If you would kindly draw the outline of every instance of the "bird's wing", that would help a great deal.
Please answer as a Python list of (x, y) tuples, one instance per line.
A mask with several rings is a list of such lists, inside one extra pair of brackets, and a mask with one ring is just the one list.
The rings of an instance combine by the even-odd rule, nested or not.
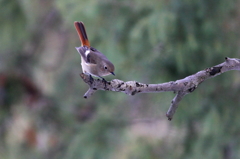
[(76, 47), (77, 50), (85, 62), (91, 64), (96, 64), (97, 56), (98, 55), (88, 48), (83, 46), (84, 47)]

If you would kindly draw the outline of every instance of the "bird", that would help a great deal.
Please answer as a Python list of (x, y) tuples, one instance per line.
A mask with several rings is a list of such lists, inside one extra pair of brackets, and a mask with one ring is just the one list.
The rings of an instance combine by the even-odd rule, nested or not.
[(104, 80), (103, 76), (106, 76), (111, 74), (115, 76), (114, 71), (115, 68), (113, 64), (109, 61), (105, 55), (96, 49), (91, 46), (87, 36), (86, 30), (83, 22), (81, 22), (75, 21), (74, 24), (78, 34), (79, 38), (81, 42), (81, 47), (76, 47), (76, 48), (79, 53), (81, 57), (81, 62), (83, 73), (90, 75), (91, 79), (92, 78), (91, 76), (99, 77)]

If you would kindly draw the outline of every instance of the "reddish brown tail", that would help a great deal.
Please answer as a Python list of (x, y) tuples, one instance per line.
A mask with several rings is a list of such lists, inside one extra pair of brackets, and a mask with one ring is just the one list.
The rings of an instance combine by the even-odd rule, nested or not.
[(90, 43), (87, 36), (85, 28), (83, 22), (76, 22), (75, 20), (74, 24), (76, 29), (78, 33), (78, 35), (82, 44), (82, 46), (86, 46), (90, 47)]

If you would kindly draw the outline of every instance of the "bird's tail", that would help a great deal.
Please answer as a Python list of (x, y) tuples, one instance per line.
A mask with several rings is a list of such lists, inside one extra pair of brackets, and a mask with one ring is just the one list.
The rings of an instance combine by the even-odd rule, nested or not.
[(79, 22), (75, 21), (74, 24), (76, 29), (78, 33), (78, 35), (82, 44), (82, 46), (85, 46), (90, 47), (90, 43), (88, 39), (87, 35), (83, 22)]

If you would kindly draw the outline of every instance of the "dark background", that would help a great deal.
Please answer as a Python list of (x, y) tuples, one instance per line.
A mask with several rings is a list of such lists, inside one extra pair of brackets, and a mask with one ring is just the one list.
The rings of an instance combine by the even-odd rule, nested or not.
[(116, 76), (107, 76), (106, 81), (115, 78), (127, 81), (134, 80), (144, 83), (159, 83), (177, 80), (201, 70), (223, 62), (225, 57), (232, 57), (239, 58), (240, 44), (239, 30), (240, 26), (240, 0), (234, 0), (143, 0), (123, 1), (111, 0), (90, 0), (86, 1), (72, 0), (34, 0), (0, 0), (0, 147), (0, 158), (7, 159), (43, 159), (72, 159), (76, 158), (87, 159), (157, 159), (161, 158), (198, 159), (231, 159), (240, 158), (240, 109), (239, 105), (240, 81), (240, 74), (236, 71), (228, 72), (205, 82), (196, 90), (182, 100), (172, 121), (168, 121), (165, 114), (174, 96), (173, 92), (150, 94), (139, 94), (135, 96), (128, 96), (122, 93), (99, 91), (87, 100), (83, 98), (83, 94), (87, 91), (88, 87), (79, 76), (81, 72), (80, 57), (74, 47), (81, 45), (74, 27), (74, 21), (84, 21), (91, 45), (101, 51), (114, 63)]

